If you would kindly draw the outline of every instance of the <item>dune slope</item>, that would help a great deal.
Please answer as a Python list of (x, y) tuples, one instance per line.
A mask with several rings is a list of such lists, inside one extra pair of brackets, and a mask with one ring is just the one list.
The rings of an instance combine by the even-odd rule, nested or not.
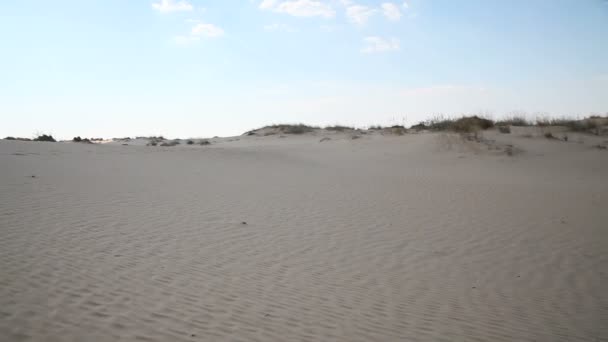
[(399, 340), (534, 341), (595, 341), (608, 339), (608, 209), (608, 152), (573, 142), (566, 143), (515, 136), (494, 137), (521, 150), (512, 156), (443, 135), (365, 136), (355, 140), (337, 133), (321, 143), (319, 135), (252, 137), (206, 146), (147, 147), (0, 141), (0, 341), (222, 341), (395, 341)]

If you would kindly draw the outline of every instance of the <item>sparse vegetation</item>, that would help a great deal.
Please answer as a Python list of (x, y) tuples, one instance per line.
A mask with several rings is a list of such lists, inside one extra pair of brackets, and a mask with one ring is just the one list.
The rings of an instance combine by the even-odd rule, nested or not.
[(56, 142), (56, 141), (52, 136), (52, 135), (41, 134), (34, 138), (33, 141), (46, 142)]
[(79, 136), (72, 138), (73, 143), (74, 142), (81, 143), (85, 143), (92, 144), (92, 141), (90, 139), (86, 138), (83, 139)]
[(488, 129), (494, 127), (494, 122), (491, 120), (477, 116), (466, 116), (455, 120), (438, 117), (412, 126), (412, 129), (419, 130), (444, 131), (449, 130), (462, 133), (465, 133)]
[(303, 124), (276, 124), (274, 125), (266, 126), (259, 129), (254, 130), (244, 133), (244, 135), (257, 135), (259, 131), (266, 130), (275, 130), (279, 133), (290, 134), (301, 134), (311, 132), (315, 130), (320, 128), (316, 126), (311, 126)]
[(555, 139), (555, 138), (551, 132), (546, 132), (545, 134), (544, 132), (544, 137), (548, 139)]
[(337, 125), (333, 125), (335, 126), (329, 126), (325, 127), (326, 130), (333, 131), (341, 132), (349, 130), (354, 130), (354, 128), (352, 127)]
[(304, 124), (298, 124), (294, 125), (274, 125), (269, 127), (273, 128), (277, 128), (280, 131), (287, 134), (301, 134), (311, 132), (315, 129), (318, 129), (318, 127), (309, 126)]
[(496, 122), (496, 126), (529, 126), (532, 124), (523, 117), (518, 116), (514, 116), (512, 117), (503, 119)]
[(176, 140), (171, 140), (173, 141), (167, 141), (160, 144), (160, 146), (165, 147), (171, 147), (176, 146), (180, 144), (180, 142)]
[(369, 126), (368, 130), (381, 130), (384, 128), (380, 125), (371, 125), (373, 126)]
[(454, 121), (450, 128), (457, 132), (475, 132), (479, 130), (485, 130), (494, 127), (494, 122), (491, 120), (483, 118), (476, 116), (472, 116), (470, 117), (463, 117)]
[(193, 145), (194, 143), (194, 141), (190, 140), (189, 140), (185, 143), (188, 145)]
[(9, 136), (7, 137), (5, 137), (4, 140), (18, 140), (16, 138)]
[(407, 130), (404, 126), (398, 125), (393, 125), (395, 126), (391, 126), (390, 129), (391, 134), (400, 135), (406, 134)]
[(201, 140), (199, 143), (199, 145), (203, 145), (202, 146), (206, 145), (210, 145), (211, 143), (207, 140)]
[(510, 126), (498, 126), (498, 129), (500, 133), (506, 134), (510, 134), (511, 132)]

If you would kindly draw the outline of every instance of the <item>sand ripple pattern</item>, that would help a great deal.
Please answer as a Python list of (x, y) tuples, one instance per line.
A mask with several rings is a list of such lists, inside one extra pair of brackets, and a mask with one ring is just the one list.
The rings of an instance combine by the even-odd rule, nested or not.
[(608, 159), (598, 152), (562, 153), (548, 150), (543, 157), (524, 155), (514, 158), (434, 151), (430, 138), (421, 136), (318, 143), (318, 137), (303, 141), (269, 140), (268, 146), (247, 145), (165, 150), (126, 146), (75, 146), (71, 144), (0, 143), (0, 341), (553, 341), (599, 341), (608, 339), (607, 247)]

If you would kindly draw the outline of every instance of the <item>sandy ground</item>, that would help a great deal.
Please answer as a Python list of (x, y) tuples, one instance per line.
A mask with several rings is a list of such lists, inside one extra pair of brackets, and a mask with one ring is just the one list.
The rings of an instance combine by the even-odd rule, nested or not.
[(366, 135), (353, 141), (348, 134), (327, 134), (330, 140), (319, 142), (323, 135), (216, 138), (210, 146), (147, 147), (137, 143), (130, 146), (0, 141), (0, 341), (512, 341), (607, 341), (608, 333), (608, 151), (592, 147), (607, 140), (589, 136), (571, 137), (568, 142), (531, 137), (515, 132), (507, 136), (489, 132), (481, 143), (446, 134)]

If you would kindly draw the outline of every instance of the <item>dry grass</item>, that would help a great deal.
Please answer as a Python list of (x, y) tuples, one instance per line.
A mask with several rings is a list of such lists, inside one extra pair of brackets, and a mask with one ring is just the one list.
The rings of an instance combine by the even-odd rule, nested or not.
[(350, 131), (355, 130), (354, 127), (345, 126), (339, 125), (335, 125), (333, 126), (329, 126), (325, 127), (326, 130), (333, 131), (341, 132), (346, 131)]

